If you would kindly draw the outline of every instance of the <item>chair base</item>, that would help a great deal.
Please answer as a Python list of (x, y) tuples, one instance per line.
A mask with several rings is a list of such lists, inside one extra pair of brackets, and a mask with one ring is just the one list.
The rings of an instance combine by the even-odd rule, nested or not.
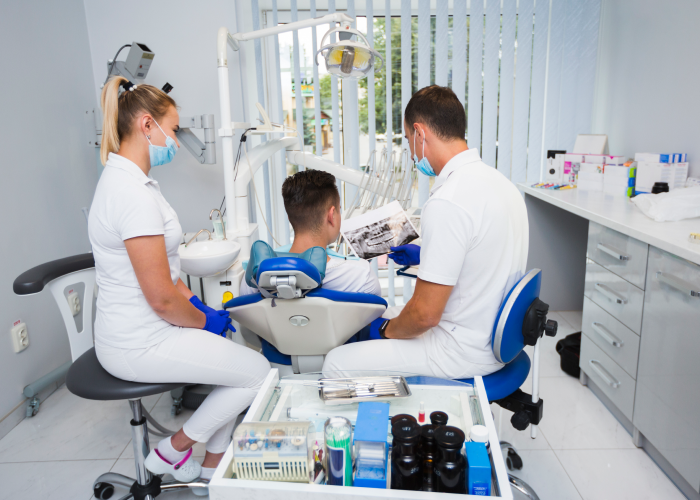
[[(100, 491), (105, 492), (111, 488), (112, 493), (115, 485), (130, 489), (138, 482), (134, 479), (124, 475), (115, 473), (105, 473), (98, 477), (92, 486), (95, 493), (95, 498), (99, 500), (111, 497), (111, 493), (104, 497), (100, 496)], [(147, 499), (151, 499), (164, 494), (180, 491), (186, 489), (208, 489), (208, 482), (200, 481), (189, 483), (182, 483), (174, 481), (160, 483), (160, 492), (155, 495), (147, 495), (140, 498), (136, 497), (130, 492), (118, 500), (125, 500), (132, 499), (136, 500)]]

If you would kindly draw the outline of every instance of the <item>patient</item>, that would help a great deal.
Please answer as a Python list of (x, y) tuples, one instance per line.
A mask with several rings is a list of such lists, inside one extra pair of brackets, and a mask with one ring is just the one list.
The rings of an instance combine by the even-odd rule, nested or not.
[[(328, 173), (316, 170), (305, 170), (288, 177), (283, 183), (282, 194), (288, 218), (294, 230), (294, 240), (289, 253), (301, 253), (314, 246), (325, 248), (337, 239), (341, 226), (340, 198), (336, 185), (336, 178)], [(328, 257), (322, 288), (348, 292), (356, 292), (381, 295), (381, 289), (378, 279), (372, 271), (368, 262), (363, 260), (349, 260)], [(247, 285), (244, 278), (240, 286), (240, 295), (256, 294), (257, 290)]]

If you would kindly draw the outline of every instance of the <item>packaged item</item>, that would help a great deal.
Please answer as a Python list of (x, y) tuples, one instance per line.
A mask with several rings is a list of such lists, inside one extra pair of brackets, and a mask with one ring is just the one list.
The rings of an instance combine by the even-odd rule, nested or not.
[(273, 481), (302, 482), (307, 483), (313, 481), (313, 471), (308, 465), (314, 463), (312, 437), (315, 433), (315, 428), (310, 421), (295, 421), (293, 422), (269, 422), (243, 423), (239, 425), (233, 435), (234, 470), (239, 479)]
[(327, 480), (327, 484), (339, 486), (353, 486), (353, 472), (351, 447), (352, 439), (352, 426), (350, 421), (343, 417), (333, 417), (328, 419), (324, 425), (326, 472)]
[[(591, 171), (591, 164), (581, 164), (581, 166), (587, 168), (578, 173), (577, 186), (578, 189), (586, 191), (596, 191), (603, 192), (603, 172)], [(595, 164), (593, 167), (597, 167)]]
[(561, 182), (563, 178), (563, 173), (562, 162), (561, 158), (555, 158), (547, 158), (546, 163), (545, 171), (544, 180), (550, 182)]
[(637, 161), (637, 168), (635, 190), (636, 194), (646, 193), (650, 193), (653, 186), (656, 182), (668, 182), (671, 189), (675, 174), (675, 168), (670, 164), (656, 163)]
[(700, 217), (700, 186), (673, 190), (669, 192), (657, 194), (645, 194), (634, 197), (632, 201), (646, 216), (658, 222), (673, 221), (677, 221), (690, 218)]
[(423, 473), (421, 460), (418, 451), (420, 435), (420, 427), (418, 424), (404, 420), (392, 427), (392, 431), (395, 443), (395, 447), (392, 450), (391, 473), (391, 489), (417, 491), (421, 490), (423, 482)]
[(467, 485), (465, 478), (465, 474), (466, 464), (465, 459), (461, 452), (465, 439), (465, 434), (458, 428), (450, 426), (441, 426), (435, 430), (435, 439), (439, 449), (439, 459), (435, 466), (435, 492), (452, 493), (462, 494), (466, 493)]
[(607, 165), (623, 165), (627, 160), (627, 158), (623, 156), (608, 155), (604, 155), (586, 154), (584, 161), (586, 163), (598, 164)]
[(603, 175), (603, 192), (607, 194), (617, 195), (631, 197), (634, 193), (636, 178), (636, 166), (620, 166), (606, 165)]
[(466, 461), (467, 465), (466, 480), (467, 482), (466, 493), (470, 495), (481, 496), (491, 496), (491, 466), (487, 450), (485, 443), (477, 442), (466, 442), (465, 447)]
[(570, 154), (557, 154), (556, 158), (562, 162), (562, 182), (570, 184), (576, 184), (580, 164), (585, 161), (585, 155), (577, 154)]
[(356, 470), (354, 482), (354, 486), (376, 488), (386, 488), (386, 481), (388, 453), (387, 438), (387, 424), (389, 413), (389, 403), (377, 402), (361, 402), (358, 406), (358, 411), (354, 434), (355, 460)]
[(635, 153), (635, 161), (647, 162), (654, 163), (678, 163), (687, 161), (687, 154), (675, 153), (668, 153), (664, 154), (658, 153)]

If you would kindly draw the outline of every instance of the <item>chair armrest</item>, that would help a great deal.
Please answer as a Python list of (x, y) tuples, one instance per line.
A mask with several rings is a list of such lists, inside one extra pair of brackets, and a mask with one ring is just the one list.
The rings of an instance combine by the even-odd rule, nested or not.
[(96, 267), (94, 257), (92, 253), (78, 255), (64, 258), (45, 263), (35, 267), (23, 273), (13, 282), (13, 292), (18, 295), (26, 295), (41, 292), (46, 285), (52, 281), (65, 275), (79, 271)]

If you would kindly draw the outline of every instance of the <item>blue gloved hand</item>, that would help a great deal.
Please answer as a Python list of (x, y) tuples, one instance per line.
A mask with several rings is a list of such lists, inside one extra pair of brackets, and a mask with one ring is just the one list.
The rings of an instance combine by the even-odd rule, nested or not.
[(369, 326), (369, 338), (366, 340), (377, 340), (386, 339), (380, 334), (380, 329), (384, 324), (389, 322), (389, 320), (384, 318), (380, 317), (371, 322)]
[(227, 333), (227, 329), (229, 329), (233, 332), (235, 332), (235, 328), (231, 324), (232, 321), (229, 316), (229, 312), (224, 310), (213, 310), (206, 312), (205, 311), (206, 319), (204, 330), (226, 338)]
[(393, 253), (388, 254), (388, 258), (390, 258), (400, 265), (407, 266), (405, 265), (412, 266), (420, 264), (420, 253), (421, 247), (414, 244), (408, 244), (395, 247), (390, 247)]
[(201, 302), (201, 300), (195, 295), (193, 295), (189, 300), (198, 310), (206, 314), (209, 312), (212, 312), (216, 310), (208, 306)]

